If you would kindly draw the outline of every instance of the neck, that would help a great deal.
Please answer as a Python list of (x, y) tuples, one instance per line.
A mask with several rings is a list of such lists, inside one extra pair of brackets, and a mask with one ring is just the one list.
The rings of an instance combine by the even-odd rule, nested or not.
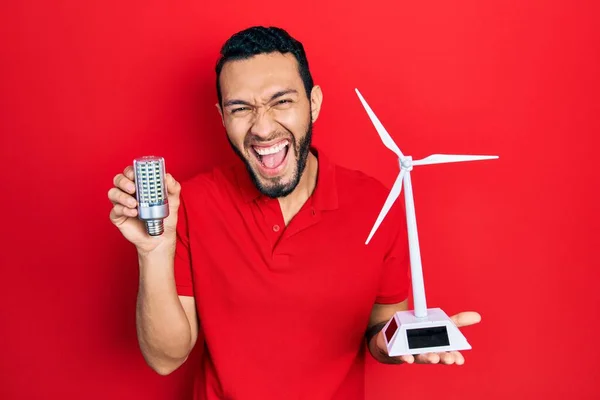
[(318, 159), (311, 151), (308, 156), (305, 169), (295, 189), (287, 196), (278, 199), (284, 218), (286, 226), (293, 217), (294, 217), (314, 191), (316, 184), (318, 172)]

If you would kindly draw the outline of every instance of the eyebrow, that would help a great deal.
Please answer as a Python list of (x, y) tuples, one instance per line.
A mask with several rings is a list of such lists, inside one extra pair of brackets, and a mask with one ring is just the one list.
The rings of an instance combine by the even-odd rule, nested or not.
[[(293, 89), (286, 89), (288, 90), (283, 90), (279, 91), (272, 95), (268, 102), (270, 102), (276, 99), (276, 98), (284, 96), (288, 94), (298, 94), (297, 90)], [(232, 99), (224, 103), (224, 107), (226, 107), (234, 105), (250, 105), (249, 103), (243, 100), (236, 99)]]

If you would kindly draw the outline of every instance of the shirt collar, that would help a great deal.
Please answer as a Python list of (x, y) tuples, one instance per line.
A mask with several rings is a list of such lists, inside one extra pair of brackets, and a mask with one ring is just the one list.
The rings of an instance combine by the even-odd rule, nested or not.
[[(317, 183), (313, 192), (309, 199), (316, 210), (333, 210), (338, 208), (338, 192), (336, 184), (335, 167), (324, 153), (315, 147), (311, 147), (311, 152), (317, 157), (318, 161)], [(235, 168), (235, 177), (243, 199), (246, 203), (265, 196), (260, 193), (254, 184), (244, 162), (240, 159)]]

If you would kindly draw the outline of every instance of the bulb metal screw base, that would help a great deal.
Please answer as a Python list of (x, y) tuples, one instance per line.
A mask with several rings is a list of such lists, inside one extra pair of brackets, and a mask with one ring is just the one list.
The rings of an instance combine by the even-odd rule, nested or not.
[(151, 236), (159, 236), (163, 234), (164, 230), (164, 226), (162, 218), (157, 220), (150, 220), (146, 221), (146, 227), (147, 233)]

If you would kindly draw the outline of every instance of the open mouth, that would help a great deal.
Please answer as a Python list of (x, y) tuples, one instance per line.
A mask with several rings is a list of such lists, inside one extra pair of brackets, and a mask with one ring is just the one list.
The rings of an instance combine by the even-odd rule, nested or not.
[(267, 170), (276, 170), (283, 165), (285, 160), (286, 160), (289, 147), (289, 141), (286, 139), (269, 146), (252, 145), (251, 147), (255, 156), (263, 168)]

